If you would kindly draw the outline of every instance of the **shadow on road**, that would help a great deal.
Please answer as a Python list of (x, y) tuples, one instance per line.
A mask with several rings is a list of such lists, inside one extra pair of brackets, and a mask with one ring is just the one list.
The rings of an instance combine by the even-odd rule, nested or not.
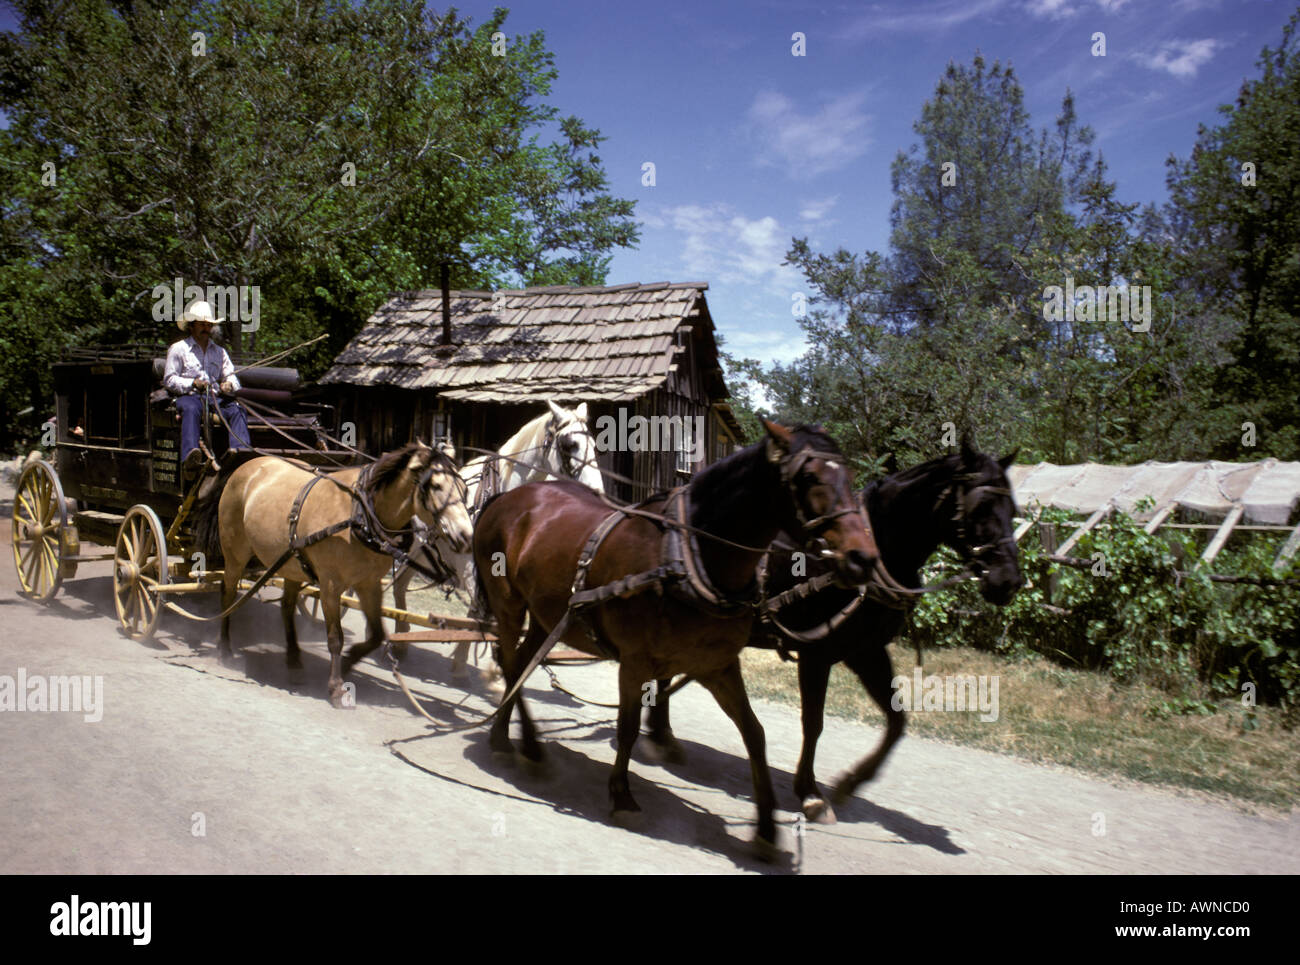
[[(491, 752), (485, 732), (480, 739), (472, 739), (464, 748), (463, 758), (485, 774), (484, 783), (472, 783), (444, 772), (418, 754), (417, 747), (435, 735), (430, 734), (389, 742), (390, 751), (405, 763), (434, 778), (495, 796), (538, 805), (558, 813), (601, 824), (611, 824), (607, 786), (611, 765), (606, 761), (596, 760), (569, 745), (576, 738), (566, 737), (566, 743), (548, 742), (545, 746), (545, 762), (535, 766), (518, 758), (501, 760)], [(730, 820), (683, 798), (672, 790), (631, 774), (633, 792), (642, 810), (634, 825), (624, 830), (655, 840), (709, 852), (731, 861), (739, 869), (764, 873), (793, 873), (794, 856), (782, 850), (773, 863), (765, 863), (750, 851), (751, 845), (728, 834), (728, 827), (753, 828), (753, 820)], [(599, 725), (585, 740), (605, 744), (613, 735), (613, 728)], [(513, 790), (505, 791), (488, 786), (493, 777)], [(789, 830), (783, 829), (783, 845), (789, 845)], [(642, 871), (656, 874), (660, 869), (647, 865)], [(538, 868), (539, 873), (565, 869), (561, 863), (556, 869)], [(744, 837), (752, 837), (752, 830), (745, 830)]]
[[(743, 796), (752, 792), (747, 759), (704, 745), (678, 738), (688, 760), (681, 764), (664, 763), (659, 766), (683, 779), (711, 787), (735, 796)], [(882, 807), (860, 797), (856, 796), (834, 809), (840, 823), (871, 823), (911, 843), (926, 846), (945, 854), (964, 854), (964, 849), (954, 843), (947, 828), (922, 822), (902, 812)], [(779, 804), (793, 799), (793, 774), (772, 767), (772, 775)], [(829, 793), (829, 788), (822, 783), (823, 790)], [(637, 746), (642, 747), (644, 736)], [(798, 810), (798, 801), (792, 807)]]

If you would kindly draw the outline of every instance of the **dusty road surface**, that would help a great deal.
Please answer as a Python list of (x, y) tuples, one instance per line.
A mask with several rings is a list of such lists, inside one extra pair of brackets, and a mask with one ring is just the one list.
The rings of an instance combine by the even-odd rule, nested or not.
[[(751, 856), (754, 821), (748, 764), (737, 731), (698, 685), (674, 698), (674, 724), (690, 760), (666, 769), (635, 755), (631, 785), (644, 811), (641, 827), (629, 830), (609, 823), (607, 787), (614, 712), (583, 705), (551, 689), (540, 672), (530, 688), (531, 705), (545, 738), (549, 761), (541, 772), (492, 759), (483, 731), (433, 737), (380, 665), (370, 659), (355, 671), (357, 708), (335, 711), (324, 698), (327, 669), (323, 626), (302, 621), (305, 679), (295, 685), (284, 666), (277, 607), (256, 602), (235, 618), (235, 639), (246, 647), (242, 669), (225, 669), (215, 659), (214, 626), (167, 616), (153, 645), (129, 641), (116, 630), (107, 564), (88, 565), (44, 608), (19, 598), (8, 548), (0, 565), (0, 676), (84, 674), (103, 681), (102, 719), (90, 723), (77, 712), (0, 711), (5, 776), (0, 787), (0, 873), (284, 872), (288, 873), (544, 873), (911, 872), (1300, 873), (1300, 821), (1249, 816), (1215, 804), (1132, 785), (1121, 786), (974, 750), (907, 737), (880, 777), (843, 808), (836, 826), (803, 825), (789, 810), (779, 812), (782, 858), (768, 866)], [(456, 723), (490, 708), (481, 682), (451, 686), (449, 648), (414, 648), (406, 669), (436, 716)], [(784, 706), (758, 703), (781, 807), (796, 808), (791, 782), (800, 739), (796, 712)], [(823, 736), (818, 775), (831, 779), (875, 743), (874, 729), (831, 719)], [(599, 700), (614, 699), (614, 667), (561, 670), (566, 687)], [(194, 609), (216, 613), (214, 595), (187, 600)]]

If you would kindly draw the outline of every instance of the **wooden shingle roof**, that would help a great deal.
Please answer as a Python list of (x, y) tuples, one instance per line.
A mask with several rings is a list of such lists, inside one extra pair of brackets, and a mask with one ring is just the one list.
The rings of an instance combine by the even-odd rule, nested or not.
[(559, 401), (584, 399), (618, 401), (635, 398), (663, 384), (686, 336), (677, 332), (703, 322), (712, 347), (712, 324), (704, 297), (707, 282), (663, 283), (596, 287), (555, 286), (493, 292), (451, 291), (452, 346), (442, 346), (441, 293), (435, 290), (407, 293), (393, 298), (369, 319), (320, 381), (325, 383), (435, 390), (443, 397), (468, 401), (523, 402), (550, 398)]

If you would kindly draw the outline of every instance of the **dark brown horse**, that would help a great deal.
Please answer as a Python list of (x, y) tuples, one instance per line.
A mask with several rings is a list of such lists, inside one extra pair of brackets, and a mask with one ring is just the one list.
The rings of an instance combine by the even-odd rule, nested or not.
[[(1015, 454), (996, 460), (963, 443), (961, 454), (936, 459), (871, 484), (861, 492), (880, 553), (880, 566), (907, 588), (920, 587), (920, 568), (942, 542), (956, 550), (978, 575), (983, 598), (999, 606), (1009, 603), (1022, 583), (1012, 523), (1015, 509), (1005, 471)], [(868, 599), (822, 640), (804, 643), (786, 640), (787, 649), (797, 652), (804, 741), (793, 786), (807, 818), (832, 823), (835, 814), (817, 787), (813, 769), (831, 667), (842, 661), (853, 671), (886, 717), (886, 731), (876, 749), (836, 782), (834, 801), (848, 800), (857, 787), (873, 778), (904, 730), (906, 712), (893, 706), (893, 668), (886, 647), (904, 625), (904, 611)], [(780, 623), (796, 631), (813, 631), (853, 602), (857, 591), (831, 587), (780, 609)], [(809, 560), (805, 575), (795, 576), (791, 553), (774, 550), (769, 559), (766, 591), (772, 597), (825, 571), (823, 562)], [(682, 754), (669, 725), (668, 700), (657, 700), (649, 712), (649, 738), (665, 759), (681, 761)], [(749, 645), (769, 649), (774, 644), (758, 626)]]
[[(749, 755), (758, 811), (758, 843), (763, 851), (775, 844), (774, 802), (762, 728), (749, 706), (738, 659), (754, 620), (751, 602), (756, 566), (769, 542), (784, 528), (802, 543), (823, 539), (839, 577), (851, 585), (867, 580), (877, 552), (857, 508), (837, 445), (821, 429), (767, 424), (767, 438), (699, 472), (687, 488), (690, 526), (699, 529), (697, 558), (706, 580), (733, 606), (707, 606), (672, 582), (663, 591), (612, 599), (586, 611), (586, 626), (575, 620), (561, 639), (578, 650), (619, 659), (618, 751), (609, 786), (615, 817), (640, 810), (629, 789), (628, 762), (639, 731), (644, 684), (682, 672), (703, 683), (740, 730)], [(580, 559), (592, 533), (614, 510), (591, 490), (577, 483), (563, 481), (528, 484), (490, 500), (478, 520), (473, 551), (485, 599), (497, 619), (501, 662), (508, 689), (566, 612)], [(664, 564), (665, 526), (644, 517), (624, 514), (592, 558), (584, 583), (597, 588)], [(522, 728), (522, 753), (533, 761), (542, 753), (523, 700), (516, 697)], [(512, 753), (508, 730), (511, 707), (507, 704), (491, 729), (493, 751)], [(661, 495), (639, 505), (648, 512), (664, 512), (666, 500)], [(527, 615), (529, 632), (521, 647), (518, 642)]]

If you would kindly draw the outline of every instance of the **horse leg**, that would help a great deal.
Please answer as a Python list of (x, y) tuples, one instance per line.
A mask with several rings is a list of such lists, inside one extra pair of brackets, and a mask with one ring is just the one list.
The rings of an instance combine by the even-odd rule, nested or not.
[(384, 643), (386, 638), (381, 619), (382, 603), (382, 583), (378, 580), (359, 584), (356, 588), (356, 593), (367, 622), (367, 636), (365, 641), (357, 643), (350, 647), (342, 663), (342, 670), (345, 675), (353, 666)]
[(469, 641), (462, 641), (457, 644), (453, 654), (451, 672), (454, 677), (459, 678), (465, 676), (467, 671), (468, 657), (470, 646)]
[[(242, 561), (227, 556), (223, 572), (222, 593), (222, 611), (224, 612), (232, 606), (237, 596), (239, 582), (247, 563), (246, 559)], [(231, 614), (227, 613), (222, 619), (218, 648), (219, 661), (224, 665), (234, 665), (235, 655), (231, 644), (230, 631)]]
[(761, 857), (771, 858), (776, 852), (776, 832), (774, 816), (775, 798), (765, 752), (765, 736), (762, 726), (753, 712), (746, 695), (739, 659), (720, 672), (699, 678), (700, 682), (711, 692), (722, 709), (738, 727), (749, 756), (758, 814), (757, 846)]
[(906, 716), (904, 711), (893, 709), (892, 664), (886, 649), (883, 645), (854, 653), (844, 661), (858, 676), (869, 693), (886, 717), (886, 731), (876, 749), (866, 758), (841, 777), (834, 790), (834, 799), (838, 804), (847, 801), (858, 786), (872, 779), (904, 731)]
[[(518, 658), (518, 640), (522, 627), (523, 613), (498, 613), (498, 640), (497, 653), (508, 691), (513, 685), (514, 677), (522, 669), (517, 666)], [(493, 722), (490, 733), (490, 746), (494, 754), (504, 754), (513, 758), (514, 748), (509, 738), (509, 723), (512, 710), (511, 706), (504, 707)]]
[[(543, 759), (543, 752), (537, 739), (534, 725), (528, 712), (521, 690), (515, 699), (521, 723), (522, 755), (531, 762), (538, 763)], [(516, 661), (516, 678), (546, 639), (548, 634), (537, 621), (529, 619), (529, 628), (522, 646), (517, 652)]]
[(656, 681), (656, 692), (649, 709), (647, 735), (653, 756), (663, 763), (682, 764), (687, 760), (684, 750), (673, 734), (669, 719), (669, 698), (665, 693), (672, 682), (670, 678)]
[(641, 715), (641, 675), (633, 671), (630, 663), (624, 662), (619, 664), (619, 708), (617, 722), (617, 753), (609, 783), (613, 819), (621, 823), (629, 823), (631, 815), (641, 810), (630, 792), (628, 769), (633, 747), (640, 731)]
[[(400, 571), (391, 584), (394, 600), (395, 609), (406, 612), (406, 593), (415, 571), (410, 567), (405, 567)], [(402, 633), (408, 632), (410, 628), (409, 622), (400, 618), (395, 621), (395, 632)], [(405, 655), (399, 653), (399, 657)]]
[(300, 670), (302, 666), (300, 651), (296, 633), (295, 616), (295, 610), (298, 598), (303, 585), (302, 583), (285, 579), (284, 584), (284, 592), (281, 603), (282, 614), (286, 643), (286, 666), (291, 670)]
[(330, 656), (330, 670), (328, 686), (329, 697), (332, 705), (338, 708), (346, 707), (342, 668), (343, 632), (341, 624), (341, 589), (333, 584), (321, 587), (322, 612), (327, 628), (327, 637)]
[(816, 657), (813, 649), (805, 649), (800, 655), (798, 666), (803, 741), (793, 789), (800, 800), (803, 813), (810, 820), (828, 824), (835, 823), (836, 819), (833, 809), (818, 789), (814, 773), (814, 761), (817, 743), (823, 728), (825, 700), (832, 663)]
[[(459, 556), (454, 557), (450, 566), (459, 582), (463, 593), (467, 599), (467, 617), (471, 619), (484, 619), (486, 615), (483, 601), (478, 598), (477, 583), (472, 556), (465, 554), (464, 560)], [(463, 641), (457, 644), (453, 654), (451, 672), (454, 678), (463, 677), (467, 672), (470, 649), (470, 641)]]

